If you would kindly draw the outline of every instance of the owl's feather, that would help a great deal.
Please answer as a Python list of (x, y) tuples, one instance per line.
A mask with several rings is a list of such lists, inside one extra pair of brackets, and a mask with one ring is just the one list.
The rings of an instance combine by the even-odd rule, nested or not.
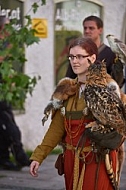
[(121, 100), (121, 92), (119, 88), (117, 83), (112, 79), (110, 75), (107, 74), (106, 68), (106, 64), (104, 62), (100, 63), (96, 63), (92, 64), (90, 62), (90, 67), (89, 67), (87, 76), (86, 85), (84, 92), (84, 96), (87, 106), (92, 113), (94, 117), (95, 117), (97, 122), (107, 128), (111, 128), (115, 129), (118, 133), (123, 135), (124, 137), (126, 134), (126, 113), (124, 105), (122, 101)]

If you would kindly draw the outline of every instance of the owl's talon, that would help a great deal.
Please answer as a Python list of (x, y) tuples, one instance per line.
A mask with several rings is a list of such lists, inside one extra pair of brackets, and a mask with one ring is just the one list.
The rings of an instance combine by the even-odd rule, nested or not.
[(118, 62), (119, 58), (117, 55), (114, 60), (114, 63)]

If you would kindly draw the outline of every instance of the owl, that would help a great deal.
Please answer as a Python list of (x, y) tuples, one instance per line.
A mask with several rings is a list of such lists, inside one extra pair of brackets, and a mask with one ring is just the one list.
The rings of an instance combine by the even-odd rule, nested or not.
[(126, 110), (124, 104), (121, 99), (122, 95), (119, 87), (117, 83), (113, 80), (109, 74), (107, 74), (106, 67), (106, 65), (104, 61), (91, 64), (89, 60), (90, 64), (86, 78), (86, 84), (84, 92), (84, 98), (86, 102), (87, 108), (91, 111), (93, 115), (96, 120), (96, 124), (93, 129), (93, 126), (91, 126), (91, 122), (88, 127), (92, 127), (92, 130), (102, 130), (107, 133), (107, 130), (111, 130), (115, 129), (118, 133), (124, 136), (126, 135)]

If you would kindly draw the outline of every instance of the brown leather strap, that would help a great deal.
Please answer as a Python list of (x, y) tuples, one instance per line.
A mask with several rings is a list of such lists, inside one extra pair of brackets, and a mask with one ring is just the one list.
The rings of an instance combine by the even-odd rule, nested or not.
[[(76, 150), (76, 147), (72, 145), (68, 144), (65, 145), (66, 149), (71, 150)], [(92, 151), (92, 146), (86, 146), (88, 147), (84, 147), (82, 151), (84, 152), (88, 152)], [(80, 148), (81, 150), (81, 147)]]
[(98, 53), (100, 53), (106, 46), (103, 42), (100, 47), (98, 49)]

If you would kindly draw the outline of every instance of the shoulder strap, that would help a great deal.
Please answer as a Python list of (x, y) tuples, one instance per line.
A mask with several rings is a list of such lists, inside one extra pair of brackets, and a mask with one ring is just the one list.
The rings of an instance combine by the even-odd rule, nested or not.
[(98, 48), (98, 52), (99, 54), (102, 50), (103, 52), (103, 50), (106, 46), (103, 42), (100, 47)]

